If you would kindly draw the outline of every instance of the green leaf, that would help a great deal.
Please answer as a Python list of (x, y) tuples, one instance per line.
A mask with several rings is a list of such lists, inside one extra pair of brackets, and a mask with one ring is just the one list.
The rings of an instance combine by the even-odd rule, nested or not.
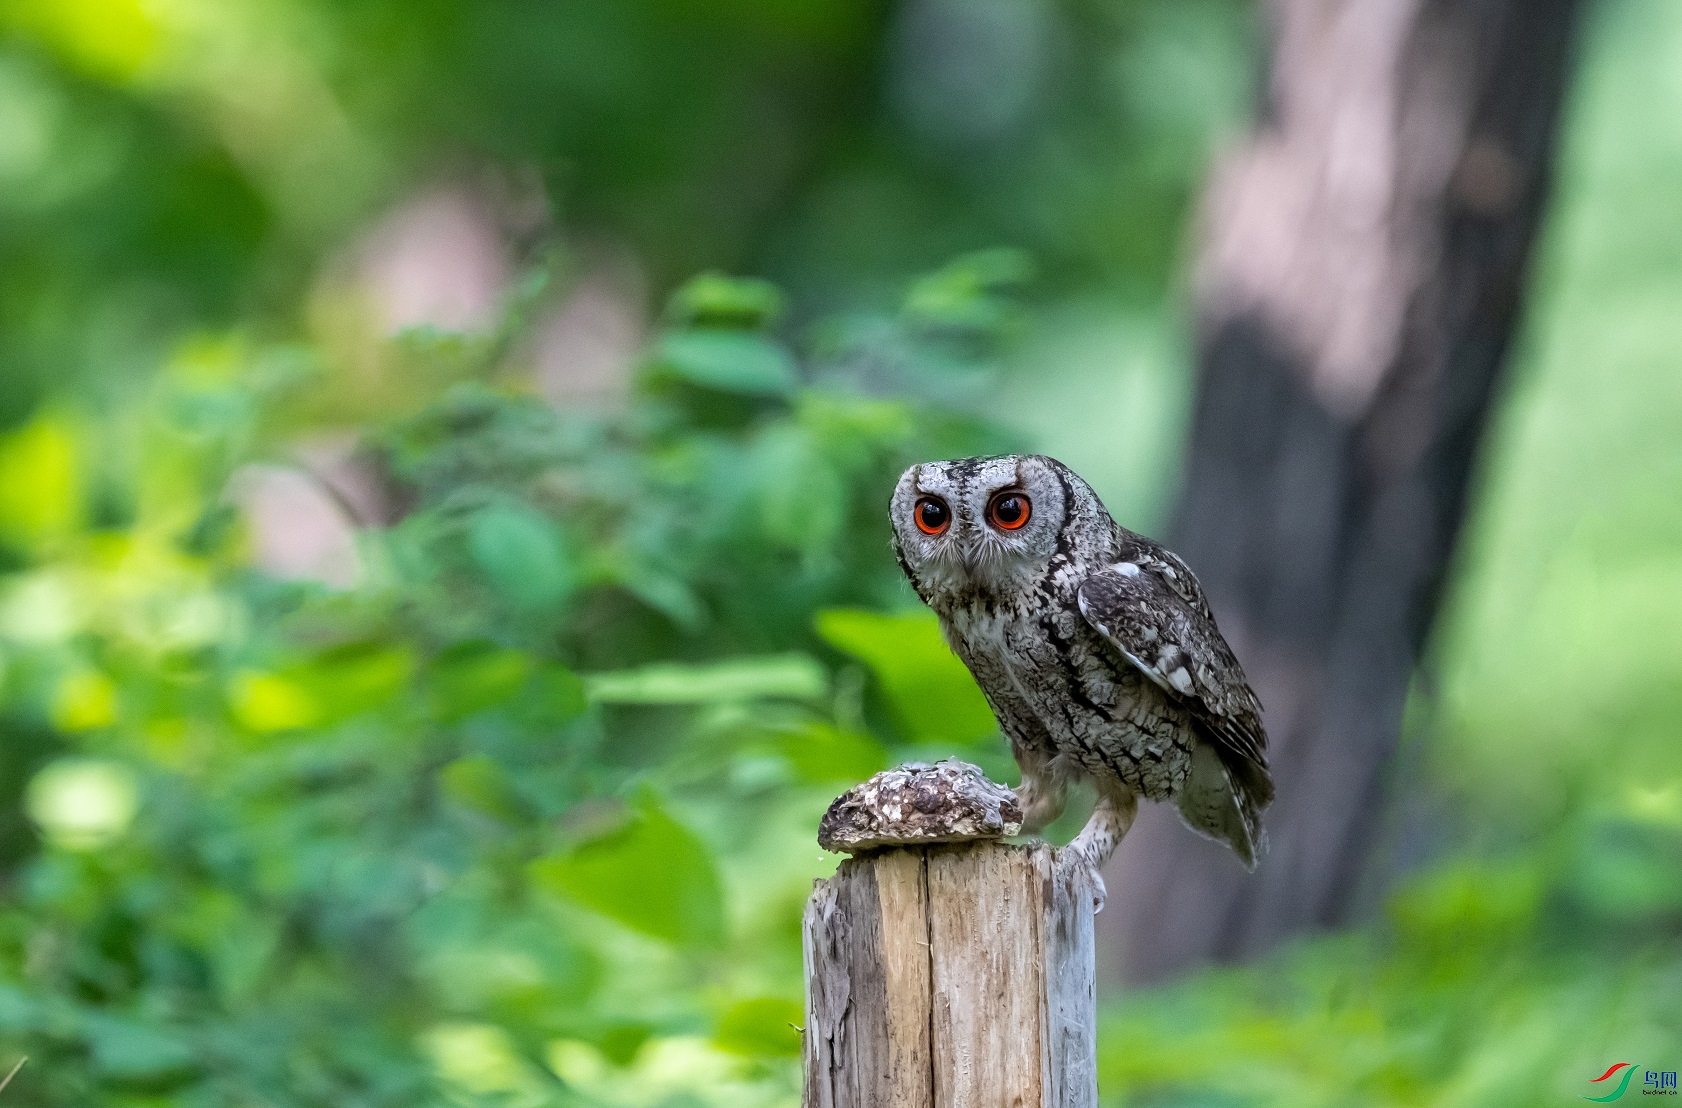
[(763, 280), (733, 278), (717, 273), (705, 273), (689, 280), (673, 294), (669, 302), (667, 316), (674, 326), (691, 326), (705, 325), (755, 330), (772, 323), (782, 310), (782, 297), (776, 286)]
[(1400, 935), (1409, 941), (1426, 944), (1437, 943), (1462, 946), (1474, 942), (1508, 942), (1531, 926), (1546, 894), (1543, 876), (1534, 864), (1516, 863), (1498, 866), (1471, 860), (1456, 860), (1428, 871), (1404, 885), (1391, 899), (1387, 910)]
[(707, 622), (707, 612), (699, 598), (686, 582), (673, 576), (629, 566), (615, 566), (609, 569), (614, 579), (640, 601), (687, 631), (696, 631)]
[(548, 517), (524, 505), (505, 503), (484, 508), (475, 516), (468, 536), (470, 555), (497, 593), (514, 607), (529, 610), (551, 609), (571, 589), (572, 577), (559, 531)]
[(1604, 818), (1591, 821), (1578, 835), (1565, 875), (1570, 892), (1586, 914), (1629, 923), (1646, 918), (1682, 915), (1682, 881), (1677, 878), (1676, 858), (1682, 857), (1682, 837), (1670, 828)]
[(583, 681), (574, 672), (557, 665), (551, 665), (533, 675), (523, 701), (526, 711), (523, 717), (538, 727), (558, 727), (571, 721), (583, 713), (587, 707), (587, 698)]
[(844, 476), (818, 451), (805, 430), (785, 425), (767, 431), (756, 443), (752, 468), (758, 477), (757, 497), (761, 531), (779, 544), (824, 555), (833, 551), (845, 520), (848, 492)]
[(578, 944), (566, 928), (557, 928), (551, 915), (509, 910), (509, 906), (472, 882), (441, 893), (406, 918), (403, 928), (421, 978), (447, 1010), (511, 1015), (549, 1010), (558, 1004), (575, 1010), (588, 1001), (600, 983), (602, 964), (594, 952)]
[(604, 1029), (596, 1043), (603, 1056), (615, 1065), (625, 1067), (632, 1064), (643, 1047), (652, 1036), (655, 1029), (647, 1023), (628, 1022), (611, 1024)]
[(828, 724), (816, 723), (780, 737), (778, 748), (801, 780), (814, 784), (861, 781), (888, 766), (890, 760), (886, 749), (870, 735), (840, 729)]
[(830, 609), (819, 613), (815, 622), (817, 634), (832, 646), (864, 662), (876, 676), (899, 721), (912, 741), (963, 745), (983, 739), (996, 732), (996, 719), (970, 674), (946, 644), (933, 613), (921, 611), (890, 615), (854, 609)]
[(439, 781), (446, 794), (464, 806), (495, 818), (510, 822), (518, 820), (525, 812), (506, 770), (496, 760), (483, 756), (473, 756), (456, 759), (439, 770)]
[(236, 674), (229, 684), (227, 698), (232, 713), (241, 725), (252, 731), (263, 733), (282, 731), (311, 726), (322, 719), (321, 705), (311, 691), (299, 682), (278, 674), (244, 670)]
[(987, 332), (995, 330), (1011, 318), (1015, 307), (1003, 294), (1026, 284), (1033, 276), (1033, 262), (1026, 253), (1009, 247), (967, 254), (917, 282), (908, 295), (905, 307), (906, 317), (915, 323), (933, 327)]
[(532, 669), (531, 657), (521, 651), (501, 648), (485, 642), (469, 642), (455, 645), (440, 655), (429, 667), (424, 684), (438, 716), (447, 721), (453, 721), (507, 700), (523, 688)]
[(0, 984), (0, 1031), (8, 1035), (14, 1035), (22, 1031), (33, 1029), (40, 1017), (41, 1003), (26, 992), (11, 985)]
[(414, 654), (405, 647), (366, 641), (339, 645), (322, 653), (292, 673), (320, 705), (323, 723), (365, 712), (389, 702), (405, 690), (415, 668)]
[(810, 390), (802, 393), (797, 403), (796, 420), (809, 436), (816, 450), (845, 471), (855, 471), (869, 465), (875, 455), (908, 442), (916, 430), (916, 418), (909, 404), (902, 400), (858, 396)]
[(741, 1055), (792, 1057), (801, 1054), (801, 1036), (796, 1029), (804, 1020), (802, 1006), (794, 1001), (777, 997), (762, 997), (739, 1001), (721, 1016), (714, 1041), (721, 1049)]
[(664, 812), (653, 794), (646, 790), (635, 802), (632, 818), (620, 827), (563, 854), (532, 862), (532, 878), (541, 886), (649, 936), (682, 946), (715, 947), (722, 943), (726, 928), (721, 884), (710, 852), (700, 840)]
[(101, 1015), (91, 1020), (88, 1029), (94, 1071), (101, 1075), (120, 1082), (153, 1085), (171, 1084), (189, 1077), (197, 1067), (193, 1054), (181, 1039), (150, 1026)]
[(670, 377), (715, 390), (753, 395), (784, 395), (793, 392), (798, 382), (793, 360), (780, 345), (757, 334), (732, 330), (702, 329), (678, 332), (665, 336), (658, 345), (650, 372), (653, 378)]
[(808, 700), (824, 697), (828, 690), (827, 674), (815, 660), (801, 653), (742, 658), (717, 663), (692, 665), (664, 663), (637, 669), (584, 676), (585, 688), (590, 700), (606, 704), (703, 704), (773, 698)]

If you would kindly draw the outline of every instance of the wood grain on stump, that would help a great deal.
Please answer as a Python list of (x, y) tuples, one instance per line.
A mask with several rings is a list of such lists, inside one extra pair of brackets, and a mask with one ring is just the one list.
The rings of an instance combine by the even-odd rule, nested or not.
[[(808, 996), (804, 1054), (805, 1108), (1096, 1108), (1095, 979), (1091, 872), (1077, 857), (1044, 845), (1021, 846), (979, 840), (881, 848), (845, 860), (833, 878), (819, 882), (807, 908), (803, 927)], [(1000, 788), (961, 764), (943, 780), (960, 782), (949, 810), (954, 821), (976, 823), (976, 795)], [(942, 834), (938, 808), (925, 804), (916, 813), (915, 842)], [(853, 826), (877, 841), (894, 821), (852, 811)], [(860, 786), (836, 805), (862, 794), (894, 796), (919, 782), (897, 781), (888, 789)], [(889, 773), (929, 773), (936, 767), (910, 767)]]

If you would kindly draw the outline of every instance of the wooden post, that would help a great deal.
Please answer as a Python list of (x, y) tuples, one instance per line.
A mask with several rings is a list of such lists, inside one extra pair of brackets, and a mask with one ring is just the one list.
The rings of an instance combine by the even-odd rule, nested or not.
[[(1093, 888), (1090, 868), (1071, 854), (1041, 845), (1019, 846), (990, 841), (1020, 828), (1009, 791), (986, 781), (975, 768), (951, 762), (889, 771), (837, 801), (819, 838), (828, 848), (866, 850), (843, 863), (834, 877), (818, 883), (805, 913), (804, 942), (807, 989), (804, 1108), (1097, 1108)], [(989, 803), (1003, 812), (990, 827), (984, 810)]]

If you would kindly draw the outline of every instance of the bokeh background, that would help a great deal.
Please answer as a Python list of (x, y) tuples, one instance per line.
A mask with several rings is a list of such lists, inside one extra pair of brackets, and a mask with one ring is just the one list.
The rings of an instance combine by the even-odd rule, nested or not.
[[(0, 7), (0, 1074), (28, 1055), (0, 1103), (61, 1106), (796, 1105), (802, 901), (834, 864), (812, 841), (818, 816), (837, 791), (894, 762), (958, 754), (1015, 780), (986, 707), (900, 578), (887, 547), (886, 492), (909, 461), (1012, 448), (1053, 452), (1088, 477), (1126, 525), (1171, 533), (1199, 394), (1198, 201), (1212, 167), (1250, 131), (1278, 11), (1227, 0), (485, 0), (12, 0)], [(1572, 1104), (1611, 1063), (1682, 1066), (1682, 204), (1682, 8), (1665, 0), (1602, 0), (1574, 22), (1548, 200), (1455, 548), (1399, 713), (1374, 704), (1382, 789), (1336, 910), (1234, 947), (1157, 954), (1144, 927), (1106, 930), (1100, 1082), (1106, 1105)], [(1162, 837), (1124, 843), (1108, 917), (1151, 911), (1196, 870), (1147, 848)], [(1295, 872), (1288, 838), (1261, 872)]]

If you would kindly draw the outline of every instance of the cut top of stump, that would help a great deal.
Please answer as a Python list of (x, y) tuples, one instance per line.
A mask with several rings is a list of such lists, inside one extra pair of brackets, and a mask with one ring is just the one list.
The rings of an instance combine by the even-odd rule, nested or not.
[(934, 764), (912, 763), (879, 773), (839, 797), (830, 806), (819, 825), (818, 842), (825, 851), (852, 854), (879, 848), (1004, 838), (1020, 832), (1023, 815), (1012, 790), (987, 779), (977, 766), (957, 760), (944, 760)]

